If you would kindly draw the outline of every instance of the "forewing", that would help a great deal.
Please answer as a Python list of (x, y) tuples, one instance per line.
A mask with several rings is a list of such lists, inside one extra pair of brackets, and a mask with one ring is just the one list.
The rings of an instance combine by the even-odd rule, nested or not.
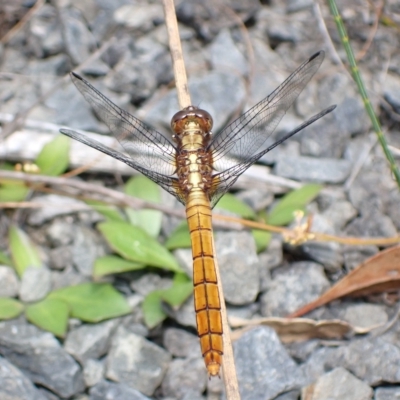
[(258, 153), (262, 153), (267, 147), (267, 140), (274, 130), (288, 109), (292, 104), (318, 69), (322, 62), (324, 57), (324, 52), (322, 51), (315, 54), (305, 62), (295, 71), (273, 92), (266, 98), (257, 104), (229, 125), (212, 140), (209, 147), (213, 155), (213, 167), (216, 171), (221, 172), (246, 162)]
[(158, 184), (164, 189), (176, 197), (180, 202), (185, 203), (185, 199), (181, 194), (178, 188), (178, 180), (174, 177), (164, 175), (152, 170), (143, 167), (137, 164), (129, 157), (104, 145), (101, 143), (73, 130), (67, 129), (61, 129), (60, 132), (67, 136), (106, 154), (118, 160), (123, 162), (134, 169), (140, 172)]
[(154, 173), (166, 176), (172, 176), (176, 171), (175, 158), (176, 150), (174, 145), (164, 136), (155, 130), (148, 127), (139, 120), (117, 106), (108, 99), (96, 89), (91, 84), (75, 73), (71, 73), (71, 79), (75, 85), (92, 107), (96, 113), (109, 128), (111, 132), (131, 158), (131, 166), (138, 170), (147, 170)]
[(216, 205), (219, 200), (229, 189), (233, 185), (240, 175), (265, 154), (280, 144), (305, 128), (316, 121), (334, 110), (336, 107), (335, 105), (329, 107), (326, 109), (315, 115), (290, 132), (282, 138), (262, 151), (257, 153), (243, 162), (237, 163), (230, 168), (213, 175), (213, 181), (209, 193), (212, 208)]

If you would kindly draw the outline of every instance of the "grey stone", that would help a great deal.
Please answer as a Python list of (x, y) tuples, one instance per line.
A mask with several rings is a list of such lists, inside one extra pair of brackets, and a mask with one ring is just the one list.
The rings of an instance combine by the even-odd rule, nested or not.
[(46, 397), (41, 394), (40, 392), (24, 374), (17, 368), (3, 357), (0, 357), (0, 398), (3, 400), (21, 400), (25, 399), (34, 400), (46, 400)]
[(243, 55), (236, 46), (228, 29), (223, 29), (213, 41), (208, 50), (209, 57), (211, 65), (216, 69), (226, 70), (240, 73), (242, 75), (246, 75), (248, 72), (248, 63)]
[(44, 266), (39, 268), (37, 267), (28, 267), (25, 271), (23, 275), (21, 280), (21, 284), (19, 294), (21, 300), (25, 302), (33, 302), (41, 300), (47, 296), (51, 289), (51, 271), (46, 267)]
[[(230, 117), (242, 104), (246, 94), (244, 82), (241, 78), (228, 72), (214, 71), (203, 75), (192, 78), (189, 83), (189, 89), (193, 104), (201, 104), (201, 108), (207, 110), (213, 117), (214, 123), (213, 128), (213, 132), (218, 132), (228, 121)], [(166, 131), (170, 132), (170, 119), (176, 112), (179, 108), (175, 88), (160, 100), (155, 101), (152, 107), (146, 115), (146, 120), (150, 124)]]
[(19, 290), (19, 283), (18, 278), (15, 272), (11, 267), (0, 265), (0, 297), (14, 297), (18, 294)]
[(340, 347), (339, 349), (331, 347), (318, 347), (313, 351), (312, 351), (310, 356), (305, 362), (300, 365), (300, 367), (304, 374), (306, 378), (308, 385), (313, 384), (317, 379), (328, 371), (330, 371), (335, 368), (343, 366), (343, 360), (341, 354), (342, 349)]
[(156, 20), (160, 23), (163, 19), (163, 12), (161, 4), (131, 4), (127, 5), (124, 5), (116, 10), (115, 9), (114, 15), (114, 19), (116, 23), (124, 26), (130, 29), (139, 29), (143, 31), (147, 31), (151, 29), (154, 25), (154, 21)]
[(80, 12), (75, 8), (63, 8), (61, 11), (61, 17), (64, 22), (64, 41), (66, 49), (73, 62), (76, 64), (81, 64), (88, 59), (92, 49), (95, 47), (95, 42)]
[(39, 11), (33, 15), (29, 25), (29, 34), (27, 35), (28, 47), (37, 57), (42, 58), (49, 55), (57, 54), (63, 50), (63, 40), (60, 26), (57, 20), (56, 13), (57, 12), (55, 8), (49, 4), (45, 4)]
[(63, 349), (51, 333), (44, 333), (32, 325), (19, 321), (13, 321), (0, 322), (0, 353), (17, 367), (30, 379), (34, 382), (48, 388), (59, 396), (65, 398), (72, 396), (84, 390), (84, 384), (82, 371), (76, 361), (67, 353)]
[(206, 387), (207, 377), (207, 373), (202, 357), (195, 357), (197, 358), (181, 359), (175, 359), (171, 361), (162, 383), (162, 390), (164, 396), (180, 400), (183, 399), (188, 392), (199, 397)]
[[(302, 251), (310, 258), (324, 266), (324, 269), (329, 273), (334, 273), (340, 271), (342, 267), (343, 263), (342, 247), (339, 243), (335, 242), (307, 242), (301, 246)], [(316, 229), (315, 230), (317, 232), (321, 232)]]
[(290, 391), (277, 396), (274, 400), (299, 400), (300, 390), (292, 390)]
[(89, 277), (92, 277), (93, 266), (96, 259), (105, 255), (105, 248), (104, 243), (96, 233), (91, 229), (85, 227), (81, 227), (75, 227), (74, 240), (72, 247), (72, 259), (74, 264), (82, 275)]
[(327, 183), (341, 183), (350, 175), (351, 164), (346, 160), (340, 159), (342, 160), (323, 158), (324, 159), (299, 156), (288, 159), (279, 158), (275, 166), (274, 171), (277, 175), (282, 177), (304, 181)]
[(343, 359), (343, 367), (347, 369), (355, 375), (372, 386), (377, 386), (383, 382), (396, 383), (400, 383), (400, 371), (398, 367), (398, 361), (400, 358), (400, 351), (399, 347), (387, 342), (380, 337), (374, 338), (373, 337), (353, 341), (346, 347), (340, 349), (340, 354)]
[(117, 331), (113, 338), (111, 348), (108, 354), (106, 372), (106, 377), (114, 381), (125, 383), (131, 387), (138, 390), (146, 395), (151, 396), (162, 381), (168, 367), (171, 357), (165, 350), (153, 343), (140, 336), (129, 332), (124, 328), (120, 327)]
[(76, 285), (90, 281), (89, 277), (84, 277), (73, 269), (71, 265), (67, 265), (63, 271), (52, 271), (52, 289), (54, 290), (59, 289), (65, 287)]
[(383, 88), (383, 94), (385, 98), (394, 109), (398, 112), (400, 112), (400, 80), (398, 75), (387, 73)]
[(388, 320), (388, 316), (386, 312), (384, 307), (380, 305), (374, 304), (358, 303), (360, 304), (355, 304), (349, 305), (342, 310), (342, 318), (353, 326), (364, 328), (370, 328), (378, 326), (385, 324)]
[(172, 280), (169, 278), (162, 278), (159, 274), (153, 273), (146, 273), (140, 277), (132, 280), (130, 285), (131, 289), (142, 296), (146, 296), (150, 293), (156, 290), (160, 290), (169, 288), (172, 284)]
[(291, 264), (289, 267), (278, 272), (271, 282), (269, 290), (261, 296), (261, 313), (265, 316), (285, 316), (318, 297), (329, 287), (329, 282), (325, 276), (321, 265), (311, 262), (299, 262)]
[(65, 341), (64, 349), (83, 365), (87, 360), (98, 358), (106, 354), (109, 349), (112, 336), (118, 325), (118, 320), (115, 319), (91, 325), (85, 324), (69, 332)]
[(117, 383), (103, 380), (91, 388), (89, 392), (90, 394), (89, 400), (124, 400), (122, 399), (131, 400), (151, 400), (146, 396), (145, 396), (137, 390), (134, 389), (123, 383)]
[(273, 399), (278, 395), (291, 390), (300, 388), (305, 383), (303, 374), (295, 363), (290, 357), (280, 342), (278, 337), (273, 329), (265, 327), (259, 327), (243, 334), (243, 336), (234, 343), (234, 350), (239, 386), (241, 393), (241, 398), (245, 400), (262, 399), (266, 400)]
[(376, 246), (369, 245), (371, 246), (344, 246), (343, 250), (344, 264), (348, 272), (359, 266), (363, 262), (367, 259), (371, 257), (379, 252), (379, 248)]
[(174, 356), (184, 358), (195, 356), (201, 356), (200, 346), (198, 337), (184, 330), (170, 327), (165, 330), (163, 339), (163, 343), (168, 352)]
[(51, 245), (55, 247), (70, 245), (73, 241), (75, 236), (75, 230), (76, 228), (74, 224), (74, 220), (72, 216), (67, 216), (64, 218), (58, 218), (52, 221), (51, 222), (47, 229), (47, 238)]
[(256, 253), (256, 249), (254, 239), (250, 232), (219, 232), (216, 236), (215, 243), (224, 294), (226, 301), (234, 305), (243, 305), (254, 301), (259, 291), (259, 261)]
[(196, 328), (196, 320), (194, 308), (194, 300), (193, 296), (190, 296), (181, 306), (178, 310), (171, 312), (171, 316), (180, 324), (184, 326)]
[(260, 187), (255, 188), (251, 188), (240, 192), (236, 194), (237, 198), (243, 201), (250, 206), (253, 210), (257, 211), (264, 210), (273, 203), (274, 197), (270, 190), (268, 188)]
[(338, 200), (331, 204), (328, 208), (323, 211), (322, 215), (331, 221), (332, 221), (336, 232), (340, 232), (351, 220), (357, 216), (357, 211), (355, 207), (349, 202), (344, 200)]
[(374, 400), (396, 400), (400, 399), (400, 387), (396, 386), (398, 387), (390, 387), (384, 388), (386, 387), (380, 387), (376, 388), (375, 393)]
[(327, 373), (320, 377), (310, 389), (310, 396), (306, 398), (312, 400), (369, 400), (372, 398), (373, 390), (365, 383), (355, 377), (343, 368), (339, 367), (330, 372)]
[(84, 202), (70, 198), (57, 195), (51, 194), (47, 195), (35, 197), (35, 202), (42, 204), (42, 207), (32, 211), (28, 218), (29, 225), (38, 226), (60, 215), (64, 215), (69, 214), (76, 212), (79, 207), (83, 210), (90, 210), (90, 207), (85, 204)]
[(397, 231), (391, 219), (377, 210), (374, 210), (369, 213), (365, 213), (361, 216), (355, 219), (347, 226), (345, 230), (346, 234), (350, 236), (363, 237), (391, 237), (397, 235)]
[(105, 366), (104, 362), (98, 360), (90, 359), (88, 360), (87, 360), (84, 366), (83, 373), (85, 383), (87, 387), (91, 387), (95, 385), (101, 381), (104, 378)]
[(300, 362), (305, 362), (310, 356), (319, 346), (319, 340), (314, 339), (314, 340), (301, 341), (289, 343), (285, 346), (289, 354), (295, 361)]
[(62, 270), (69, 266), (70, 268), (72, 265), (72, 246), (63, 246), (52, 249), (50, 249), (48, 253), (49, 257), (49, 265), (51, 269), (56, 270)]

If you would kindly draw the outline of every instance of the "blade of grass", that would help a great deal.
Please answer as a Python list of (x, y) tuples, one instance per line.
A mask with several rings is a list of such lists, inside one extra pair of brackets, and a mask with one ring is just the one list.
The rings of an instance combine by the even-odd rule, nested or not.
[(357, 65), (355, 57), (351, 46), (349, 40), (346, 29), (336, 4), (334, 0), (329, 0), (329, 5), (341, 39), (344, 48), (346, 52), (352, 75), (361, 96), (367, 113), (371, 121), (374, 130), (377, 136), (389, 165), (399, 187), (400, 189), (400, 173), (393, 156), (390, 151), (378, 119), (374, 111), (370, 101)]

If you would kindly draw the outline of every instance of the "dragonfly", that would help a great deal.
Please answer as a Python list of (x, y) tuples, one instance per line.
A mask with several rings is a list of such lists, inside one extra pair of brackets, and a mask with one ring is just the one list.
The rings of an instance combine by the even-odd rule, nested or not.
[(178, 199), (185, 207), (192, 245), (193, 267), (194, 301), (198, 334), (202, 353), (209, 376), (219, 376), (223, 353), (223, 334), (221, 312), (221, 301), (218, 289), (213, 246), (212, 209), (244, 171), (272, 149), (306, 127), (332, 111), (337, 106), (332, 106), (318, 113), (271, 145), (266, 142), (286, 112), (319, 68), (324, 58), (324, 52), (320, 51), (313, 55), (293, 72), (283, 83), (268, 96), (216, 134), (212, 133), (213, 120), (208, 112), (193, 105), (179, 111), (173, 116), (171, 122), (172, 134), (170, 138), (147, 126), (143, 122), (117, 106), (80, 76), (72, 72), (71, 77), (74, 84), (121, 145), (126, 154), (112, 149), (78, 132), (68, 129), (61, 129), (60, 132), (68, 136), (121, 161), (148, 177)]

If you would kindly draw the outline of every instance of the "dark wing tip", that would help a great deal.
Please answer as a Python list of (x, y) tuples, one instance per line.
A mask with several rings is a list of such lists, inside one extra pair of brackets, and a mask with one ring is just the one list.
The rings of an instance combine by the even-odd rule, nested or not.
[(310, 62), (314, 59), (320, 56), (323, 58), (324, 58), (325, 53), (322, 49), (321, 51), (319, 51), (314, 54), (310, 57), (308, 61)]
[(336, 110), (337, 105), (332, 105), (326, 109), (327, 113), (329, 113), (333, 111), (335, 108)]
[(71, 72), (71, 75), (76, 78), (83, 81), (83, 78), (79, 75), (74, 72)]

